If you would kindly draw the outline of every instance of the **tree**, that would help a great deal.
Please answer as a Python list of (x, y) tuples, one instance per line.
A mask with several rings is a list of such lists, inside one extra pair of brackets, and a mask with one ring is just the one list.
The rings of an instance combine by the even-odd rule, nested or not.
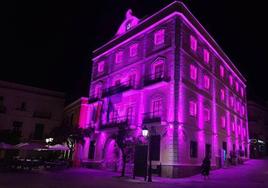
[(85, 128), (87, 129), (80, 128), (77, 126), (66, 126), (62, 125), (53, 129), (50, 136), (54, 138), (53, 141), (54, 144), (58, 144), (67, 143), (67, 145), (71, 151), (69, 156), (71, 159), (75, 148), (75, 145), (78, 144), (78, 143), (83, 145), (85, 141), (84, 142), (84, 137), (90, 137), (94, 132), (94, 128)]
[(114, 136), (116, 143), (122, 154), (122, 162), (123, 166), (122, 167), (121, 176), (124, 177), (125, 175), (126, 163), (131, 160), (132, 155), (133, 157), (134, 151), (134, 147), (136, 143), (140, 141), (131, 135), (131, 131), (128, 126), (124, 125), (119, 125), (117, 134), (114, 135)]

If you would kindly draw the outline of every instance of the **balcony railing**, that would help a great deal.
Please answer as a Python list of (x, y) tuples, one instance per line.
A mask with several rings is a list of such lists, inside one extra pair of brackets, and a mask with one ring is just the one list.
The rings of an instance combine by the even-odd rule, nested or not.
[(130, 84), (130, 81), (126, 81), (128, 82), (124, 82), (119, 84), (106, 89), (103, 91), (102, 96), (103, 97), (111, 96), (112, 95), (123, 92), (131, 89), (134, 88), (134, 85)]
[(160, 72), (158, 73), (146, 75), (144, 76), (144, 80), (143, 82), (144, 86), (152, 85), (153, 84), (164, 81), (165, 82), (166, 82), (170, 81), (170, 77), (165, 75), (165, 73), (164, 72)]
[(143, 116), (143, 123), (150, 123), (161, 122), (161, 113), (157, 112), (147, 112), (149, 113), (144, 113)]
[(130, 119), (126, 116), (121, 116), (123, 117), (118, 117), (110, 119), (109, 122), (100, 125), (100, 129), (104, 129), (115, 128), (122, 126), (127, 126), (125, 127), (129, 126)]

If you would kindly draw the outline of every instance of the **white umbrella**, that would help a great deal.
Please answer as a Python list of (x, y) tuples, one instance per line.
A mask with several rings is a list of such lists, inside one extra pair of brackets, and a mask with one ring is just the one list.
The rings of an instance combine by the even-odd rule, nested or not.
[(1, 142), (0, 145), (0, 149), (13, 149), (14, 148), (13, 145), (7, 144), (3, 142)]
[(66, 151), (70, 149), (66, 146), (59, 144), (55, 144), (57, 145), (49, 146), (48, 150), (55, 150)]
[(15, 149), (24, 150), (35, 150), (44, 148), (44, 145), (43, 144), (35, 143), (22, 143), (18, 144), (14, 147)]

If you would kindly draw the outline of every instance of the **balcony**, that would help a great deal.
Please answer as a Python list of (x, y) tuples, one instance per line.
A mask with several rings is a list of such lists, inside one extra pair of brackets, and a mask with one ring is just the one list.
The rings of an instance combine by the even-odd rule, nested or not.
[(117, 128), (123, 126), (128, 127), (129, 125), (129, 118), (126, 116), (121, 116), (123, 117), (118, 117), (110, 119), (110, 121), (104, 124), (101, 124), (100, 127), (101, 130), (106, 129), (113, 128)]
[(163, 73), (165, 72), (161, 72), (159, 73), (147, 75), (144, 76), (144, 78), (143, 82), (144, 86), (147, 86), (157, 83), (164, 81), (164, 82), (168, 82), (170, 81), (170, 77), (167, 76)]
[(131, 82), (127, 81), (111, 87), (104, 90), (102, 94), (102, 97), (105, 97), (113, 95), (124, 92), (125, 91), (129, 90), (135, 87), (131, 84), (129, 83)]
[(157, 112), (151, 112), (147, 113), (144, 113), (143, 116), (143, 123), (154, 123), (161, 122), (161, 113)]

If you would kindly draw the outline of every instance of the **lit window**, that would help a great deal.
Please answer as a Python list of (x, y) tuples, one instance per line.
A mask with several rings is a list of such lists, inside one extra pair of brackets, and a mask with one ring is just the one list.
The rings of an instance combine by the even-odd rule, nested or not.
[(241, 86), (241, 96), (244, 97), (244, 90)]
[(116, 53), (115, 58), (115, 62), (117, 63), (121, 63), (122, 61), (123, 56), (123, 52), (121, 51), (120, 51)]
[(194, 65), (190, 65), (190, 76), (192, 80), (196, 80), (197, 78), (197, 69)]
[(104, 61), (102, 61), (98, 63), (98, 72), (100, 73), (104, 71)]
[(153, 71), (154, 79), (162, 78), (164, 75), (164, 60), (160, 59), (161, 60), (157, 60), (155, 63), (154, 61), (153, 67)]
[(243, 106), (241, 106), (241, 115), (244, 116), (245, 112), (245, 107)]
[(197, 49), (197, 41), (195, 37), (191, 35), (190, 37), (190, 41), (191, 49), (194, 51), (198, 50)]
[(208, 64), (209, 63), (210, 55), (208, 50), (204, 49), (204, 62)]
[(221, 64), (220, 66), (220, 75), (223, 79), (224, 75), (224, 68)]
[(238, 82), (235, 83), (236, 87), (236, 91), (238, 92), (239, 90), (239, 86)]
[(230, 98), (230, 106), (233, 107), (234, 105), (234, 99), (232, 95)]
[(225, 93), (224, 89), (221, 89), (220, 92), (220, 97), (221, 101), (224, 101), (225, 97)]
[(161, 30), (156, 31), (154, 35), (154, 43), (155, 45), (159, 45), (164, 43), (165, 31), (164, 29), (159, 29)]
[(229, 75), (229, 82), (230, 86), (233, 86), (233, 79), (232, 75)]
[(130, 47), (130, 57), (133, 57), (137, 55), (138, 48), (138, 44), (132, 44)]
[(206, 121), (210, 121), (210, 110), (208, 108), (204, 108), (204, 120)]
[(152, 102), (152, 113), (153, 117), (161, 117), (162, 113), (162, 99), (160, 98), (155, 100)]
[(189, 106), (189, 112), (191, 116), (196, 116), (197, 114), (197, 106), (196, 102), (192, 101), (190, 101)]
[(210, 87), (210, 79), (206, 74), (204, 77), (204, 85), (205, 89), (209, 89)]
[(238, 101), (237, 100), (236, 107), (237, 112), (239, 112), (240, 108), (240, 102)]
[(96, 98), (100, 98), (102, 93), (102, 85), (101, 84), (97, 84), (95, 88), (95, 96)]
[(121, 83), (120, 79), (119, 79), (115, 81), (114, 84), (115, 86), (119, 86)]
[(130, 28), (131, 30), (131, 22), (129, 22), (130, 23), (127, 23), (126, 28), (127, 32)]
[(232, 122), (232, 130), (234, 133), (235, 129), (235, 124), (236, 123)]
[(136, 74), (133, 74), (133, 73), (129, 75), (129, 85), (131, 86), (135, 86), (136, 82)]
[(225, 116), (222, 116), (221, 118), (221, 122), (222, 128), (225, 128), (226, 126), (226, 120)]

